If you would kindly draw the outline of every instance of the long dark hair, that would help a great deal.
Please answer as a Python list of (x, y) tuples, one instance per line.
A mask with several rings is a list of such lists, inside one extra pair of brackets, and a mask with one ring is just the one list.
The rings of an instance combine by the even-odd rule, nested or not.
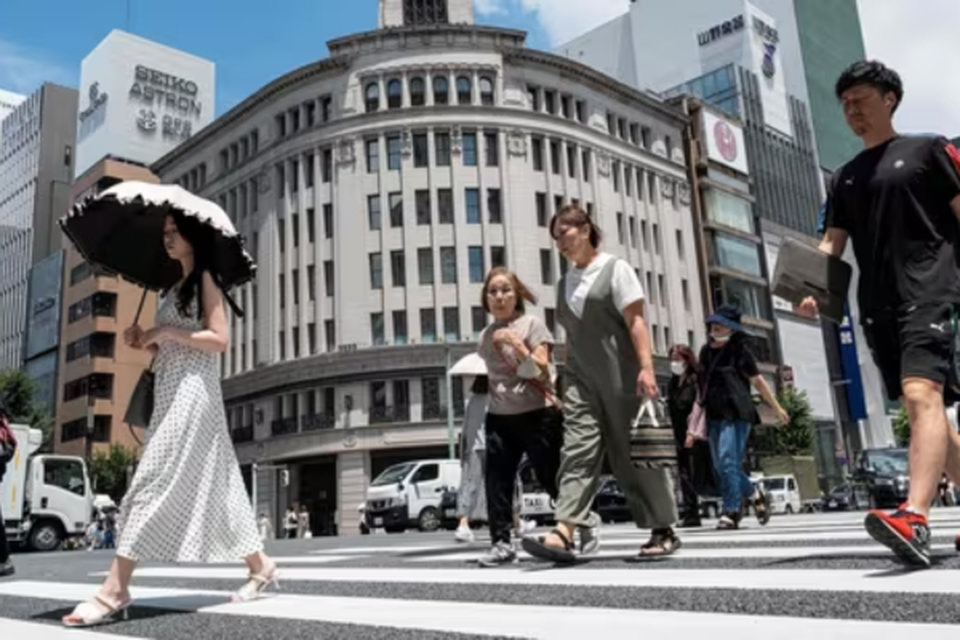
[(195, 300), (197, 305), (196, 316), (200, 320), (203, 314), (202, 293), (202, 275), (204, 271), (212, 271), (210, 262), (213, 255), (213, 230), (193, 216), (188, 216), (178, 211), (171, 211), (169, 215), (173, 220), (181, 237), (190, 245), (193, 251), (194, 263), (192, 272), (185, 275), (183, 282), (177, 293), (177, 309), (182, 317), (190, 317), (190, 306)]
[(565, 224), (576, 228), (589, 227), (589, 240), (590, 244), (594, 249), (598, 248), (602, 240), (602, 233), (600, 229), (589, 214), (578, 205), (568, 204), (561, 208), (551, 219), (549, 223), (549, 229), (552, 239), (557, 240), (557, 232), (556, 227), (560, 224)]
[(683, 378), (699, 377), (701, 368), (699, 363), (698, 358), (690, 347), (684, 344), (674, 344), (669, 351), (668, 357), (671, 361), (676, 358), (684, 362), (688, 366)]

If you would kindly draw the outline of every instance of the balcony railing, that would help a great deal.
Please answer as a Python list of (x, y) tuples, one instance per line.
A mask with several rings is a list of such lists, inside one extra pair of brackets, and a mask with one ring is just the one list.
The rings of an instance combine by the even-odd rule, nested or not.
[(271, 423), (271, 434), (276, 437), (294, 434), (298, 433), (298, 428), (299, 426), (297, 417), (290, 417), (274, 420)]
[(310, 415), (301, 417), (301, 427), (303, 432), (333, 429), (336, 425), (336, 418), (334, 414), (330, 413), (324, 413), (320, 414)]
[(396, 406), (374, 406), (369, 408), (369, 424), (382, 424), (406, 422), (410, 422), (410, 406), (398, 405)]
[(231, 439), (236, 444), (251, 442), (254, 440), (254, 428), (252, 424), (241, 427), (235, 428), (231, 431)]
[[(447, 419), (448, 406), (437, 403), (426, 403), (422, 405), (422, 421), (443, 420)], [(465, 409), (463, 406), (458, 404), (454, 410), (454, 417), (462, 417)]]

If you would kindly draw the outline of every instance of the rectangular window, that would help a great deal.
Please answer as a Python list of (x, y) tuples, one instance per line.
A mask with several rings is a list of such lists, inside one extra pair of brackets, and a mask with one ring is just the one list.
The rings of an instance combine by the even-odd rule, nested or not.
[(402, 165), (402, 140), (400, 135), (391, 135), (386, 137), (388, 153), (388, 170), (400, 170)]
[(309, 207), (306, 211), (307, 232), (308, 238), (308, 243), (312, 245), (315, 241), (316, 231), (316, 222), (315, 209)]
[(467, 224), (481, 224), (481, 215), (479, 197), (479, 190), (475, 188), (467, 188), (465, 191), (465, 198), (466, 220)]
[(501, 189), (487, 189), (487, 205), (490, 224), (502, 224), (502, 210)]
[(484, 260), (484, 251), (482, 246), (470, 246), (468, 250), (469, 278), (471, 283), (482, 283), (485, 277)]
[(470, 133), (462, 133), (462, 160), (464, 166), (477, 166), (477, 134), (472, 132)]
[(432, 220), (431, 211), (431, 195), (429, 190), (417, 190), (415, 193), (415, 202), (417, 225), (427, 226), (431, 225)]
[(500, 267), (506, 267), (506, 260), (505, 247), (501, 246), (490, 246), (491, 260), (491, 268)]
[(691, 307), (689, 289), (689, 283), (687, 279), (682, 279), (681, 284), (681, 290), (684, 307), (686, 311), (690, 311)]
[(401, 250), (393, 250), (390, 255), (392, 279), (394, 287), (406, 287), (406, 282), (405, 257), (405, 252)]
[(316, 299), (316, 270), (315, 265), (307, 265), (307, 278), (308, 300), (313, 301)]
[(537, 225), (540, 227), (547, 227), (548, 223), (547, 206), (547, 194), (538, 191), (535, 195), (535, 205)]
[(300, 282), (299, 273), (300, 273), (298, 269), (293, 269), (291, 273), (291, 281), (293, 297), (293, 305), (299, 305), (300, 301), (299, 290), (299, 286)]
[(335, 294), (335, 267), (332, 260), (324, 261), (324, 284), (327, 297), (333, 297)]
[(472, 331), (474, 340), (478, 340), (487, 323), (487, 314), (482, 306), (475, 306), (471, 308), (471, 319)]
[(437, 333), (435, 308), (426, 308), (419, 311), (421, 340), (422, 343), (432, 343), (436, 342)]
[(722, 267), (728, 268), (743, 272), (756, 277), (762, 277), (758, 245), (720, 232), (715, 232), (711, 244), (712, 262)]
[(379, 139), (369, 139), (365, 141), (366, 151), (366, 155), (367, 173), (375, 173), (379, 172)]
[(491, 167), (499, 166), (499, 135), (496, 133), (484, 133), (485, 161), (486, 166)]
[(544, 138), (535, 136), (531, 138), (531, 154), (534, 171), (540, 172), (544, 172)]
[(450, 134), (445, 132), (438, 132), (434, 134), (435, 144), (435, 160), (437, 166), (451, 166), (451, 145)]
[(561, 175), (561, 146), (559, 141), (555, 140), (551, 140), (549, 144), (550, 149), (551, 167), (552, 174)]
[(716, 189), (707, 189), (704, 194), (704, 208), (709, 220), (749, 234), (756, 234), (756, 229), (752, 207), (749, 201)]
[(540, 259), (541, 281), (542, 284), (553, 284), (552, 255), (551, 251), (548, 249), (540, 249)]
[(398, 192), (388, 194), (390, 213), (390, 223), (392, 228), (396, 228), (403, 227), (404, 223), (404, 214), (402, 193)]
[(380, 230), (382, 226), (381, 199), (379, 195), (370, 195), (368, 198), (368, 225), (370, 230)]
[(325, 239), (332, 239), (334, 234), (333, 209), (332, 203), (325, 203), (323, 206), (323, 213), (324, 235)]
[(369, 271), (370, 275), (371, 289), (378, 290), (383, 288), (383, 275), (382, 254), (378, 252), (369, 254)]
[(681, 261), (685, 259), (685, 253), (684, 240), (682, 230), (678, 229), (676, 231), (676, 248), (678, 256)]
[(331, 352), (336, 350), (337, 341), (336, 334), (336, 326), (334, 320), (325, 320), (324, 323), (325, 343), (327, 352)]
[(457, 272), (456, 249), (453, 247), (440, 247), (441, 274), (441, 280), (442, 284), (457, 284)]
[(556, 335), (556, 311), (552, 308), (544, 308), (544, 321), (547, 328), (552, 335)]
[(430, 285), (434, 284), (434, 265), (433, 252), (432, 248), (427, 247), (418, 249), (418, 263), (419, 285)]
[(447, 342), (456, 342), (460, 340), (459, 311), (459, 307), (443, 307), (443, 325), (444, 337)]
[(415, 134), (413, 137), (413, 151), (414, 167), (419, 168), (429, 167), (429, 147), (427, 134), (423, 133), (424, 134)]
[(407, 344), (408, 340), (407, 311), (403, 310), (394, 310), (392, 313), (392, 317), (394, 344), (400, 345)]
[(381, 346), (385, 344), (385, 338), (384, 313), (370, 313), (371, 331), (371, 338), (373, 346)]
[(437, 193), (438, 197), (438, 215), (440, 224), (453, 224), (454, 220), (454, 216), (453, 193), (451, 189), (438, 189)]

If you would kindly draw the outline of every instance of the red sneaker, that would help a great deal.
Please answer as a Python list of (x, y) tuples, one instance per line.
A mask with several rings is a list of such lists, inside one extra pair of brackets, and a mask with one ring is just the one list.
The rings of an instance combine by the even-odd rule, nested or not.
[(891, 549), (900, 559), (911, 564), (926, 567), (931, 565), (930, 548), (930, 534), (927, 518), (922, 515), (906, 510), (906, 505), (902, 505), (895, 513), (888, 514), (878, 510), (871, 511), (866, 517), (864, 524), (866, 531), (873, 539)]

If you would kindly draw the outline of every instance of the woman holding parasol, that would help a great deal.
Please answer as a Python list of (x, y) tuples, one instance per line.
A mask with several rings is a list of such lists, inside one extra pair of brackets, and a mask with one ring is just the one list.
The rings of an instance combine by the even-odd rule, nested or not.
[[(106, 580), (96, 595), (62, 619), (66, 626), (96, 626), (128, 614), (130, 603), (129, 584), (137, 562), (229, 562), (243, 557), (249, 569), (249, 581), (231, 597), (232, 601), (253, 600), (278, 579), (277, 565), (265, 555), (229, 435), (220, 385), (219, 355), (229, 347), (229, 336), (224, 301), (243, 315), (225, 292), (252, 279), (255, 266), (225, 213), (215, 205), (174, 186), (126, 182), (78, 205), (60, 225), (87, 261), (162, 293), (154, 327), (144, 331), (136, 321), (123, 335), (130, 347), (148, 350), (153, 356), (151, 397), (140, 421), (147, 428), (141, 460), (121, 507), (117, 553)], [(138, 424), (128, 411), (128, 423)]]

